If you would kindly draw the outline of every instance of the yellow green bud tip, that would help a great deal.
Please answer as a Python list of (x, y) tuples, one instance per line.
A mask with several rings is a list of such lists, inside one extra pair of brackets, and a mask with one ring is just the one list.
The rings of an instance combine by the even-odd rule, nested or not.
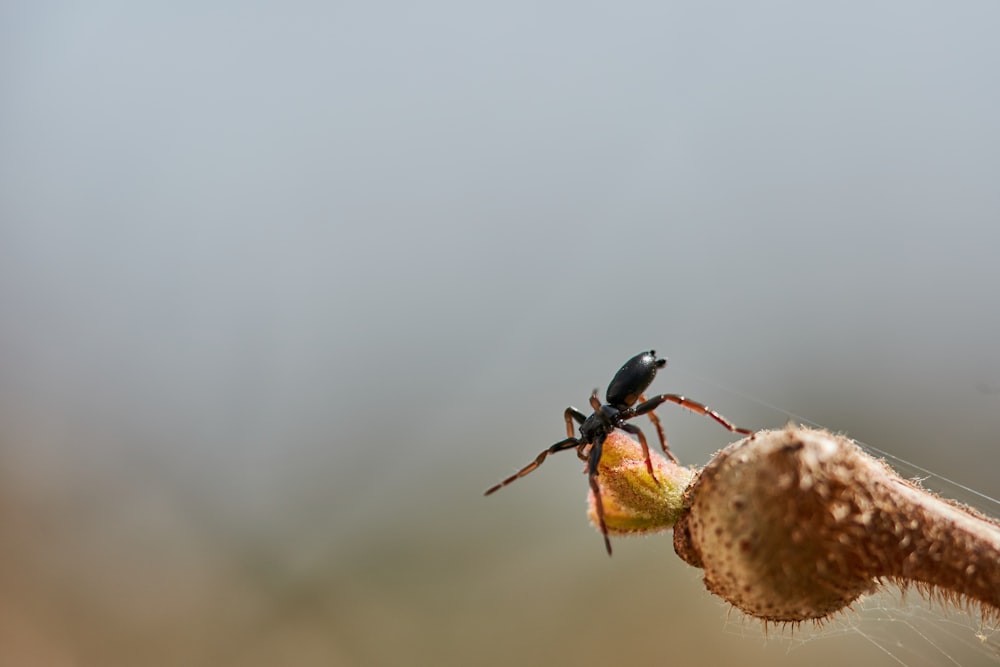
[[(682, 510), (684, 493), (695, 474), (694, 470), (673, 463), (655, 451), (649, 451), (656, 479), (649, 474), (640, 444), (621, 431), (613, 431), (604, 442), (597, 480), (603, 503), (605, 523), (609, 534), (616, 535), (657, 533), (672, 529)], [(588, 513), (591, 523), (599, 528), (594, 494), (592, 490), (588, 497)]]

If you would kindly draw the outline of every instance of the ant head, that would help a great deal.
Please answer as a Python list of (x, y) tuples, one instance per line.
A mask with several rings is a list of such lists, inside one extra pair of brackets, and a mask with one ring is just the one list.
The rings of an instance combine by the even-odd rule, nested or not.
[(607, 403), (622, 411), (633, 405), (652, 382), (658, 369), (666, 366), (667, 360), (656, 357), (655, 349), (639, 354), (630, 359), (621, 367), (612, 380), (608, 387), (606, 398)]

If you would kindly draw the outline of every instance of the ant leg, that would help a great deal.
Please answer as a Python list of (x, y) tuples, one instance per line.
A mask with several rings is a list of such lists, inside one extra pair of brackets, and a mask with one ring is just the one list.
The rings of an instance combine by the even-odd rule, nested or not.
[[(647, 415), (656, 428), (661, 445), (661, 447), (666, 455), (675, 463), (679, 463), (679, 462), (670, 450), (666, 440), (665, 433), (659, 418), (655, 413), (655, 411), (649, 411)], [(640, 395), (639, 400), (640, 404), (646, 402), (647, 398), (643, 395)]]
[(649, 413), (665, 402), (671, 402), (691, 411), (711, 418), (730, 431), (750, 436), (754, 432), (736, 426), (720, 414), (705, 405), (682, 396), (669, 394), (663, 394), (654, 397), (633, 408), (629, 409), (630, 414), (625, 418)]
[(580, 424), (584, 423), (587, 417), (583, 413), (571, 406), (565, 410), (564, 415), (567, 431), (567, 435), (570, 439), (574, 437), (573, 420)]
[(604, 539), (606, 549), (609, 556), (612, 556), (612, 549), (609, 538), (604, 516), (604, 508), (600, 488), (597, 482), (597, 478), (599, 471), (598, 466), (601, 456), (604, 437), (597, 440), (593, 445), (588, 460), (588, 477), (590, 486), (595, 498), (596, 511), (600, 528)]
[(568, 438), (556, 443), (540, 453), (533, 462), (523, 468), (515, 474), (492, 487), (487, 490), (483, 495), (489, 495), (519, 478), (526, 475), (539, 467), (549, 454), (580, 446), (583, 444), (577, 438)]
[[(635, 425), (626, 423), (622, 423), (618, 427), (627, 432), (638, 436), (643, 452), (647, 470), (654, 480), (658, 482), (654, 472), (647, 443), (643, 432)], [(672, 455), (668, 450), (667, 454), (676, 462)]]
[(589, 400), (590, 404), (595, 411), (599, 411), (601, 407), (601, 403), (598, 397), (598, 392), (599, 390), (595, 387)]

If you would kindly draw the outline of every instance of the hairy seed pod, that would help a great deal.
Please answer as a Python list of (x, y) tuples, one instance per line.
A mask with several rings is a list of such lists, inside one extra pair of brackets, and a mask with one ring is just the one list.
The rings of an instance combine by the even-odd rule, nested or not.
[(872, 458), (847, 438), (812, 429), (790, 427), (783, 430), (761, 432), (721, 450), (697, 476), (686, 492), (683, 511), (674, 529), (675, 552), (689, 564), (704, 569), (705, 587), (746, 613), (767, 621), (790, 622), (825, 618), (886, 581), (934, 595), (952, 603), (978, 602), (985, 616), (996, 617), (1000, 611), (1000, 525), (966, 507), (942, 499), (899, 476), (882, 461)]
[[(883, 462), (872, 457), (847, 438), (818, 430), (791, 426), (782, 430), (762, 431), (719, 451), (701, 472), (675, 465), (652, 452), (656, 477), (649, 476), (640, 445), (618, 430), (608, 436), (597, 479), (604, 501), (608, 534), (651, 534), (674, 528), (674, 551), (690, 565), (703, 569), (706, 588), (749, 615), (771, 622), (783, 623), (825, 619), (887, 582), (958, 605), (973, 603), (988, 620), (1000, 619), (1000, 525), (972, 509), (941, 498), (904, 479)], [(597, 525), (594, 493), (590, 493), (590, 518)]]

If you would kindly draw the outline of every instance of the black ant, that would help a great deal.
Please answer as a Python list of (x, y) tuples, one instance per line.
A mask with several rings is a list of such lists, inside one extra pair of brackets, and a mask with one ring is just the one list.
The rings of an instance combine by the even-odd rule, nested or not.
[[(603, 444), (606, 438), (616, 427), (638, 437), (644, 456), (647, 469), (651, 476), (655, 477), (647, 443), (643, 432), (636, 426), (626, 421), (646, 413), (656, 427), (663, 452), (677, 464), (677, 459), (668, 448), (661, 422), (653, 411), (665, 402), (671, 402), (694, 412), (710, 417), (730, 431), (751, 436), (752, 431), (737, 427), (721, 415), (703, 404), (675, 394), (660, 394), (648, 400), (642, 395), (652, 382), (658, 370), (666, 365), (667, 359), (657, 358), (654, 349), (637, 355), (625, 363), (614, 376), (606, 391), (606, 404), (602, 405), (598, 398), (598, 389), (594, 390), (589, 401), (594, 411), (589, 417), (573, 407), (568, 407), (564, 413), (568, 438), (554, 444), (539, 454), (534, 461), (513, 475), (487, 490), (484, 495), (489, 495), (538, 468), (549, 454), (569, 449), (576, 449), (578, 457), (586, 462), (590, 486), (595, 496), (597, 513), (607, 552), (611, 556), (612, 550), (605, 523), (603, 504), (597, 480)], [(580, 437), (574, 437), (573, 421), (579, 423)]]

